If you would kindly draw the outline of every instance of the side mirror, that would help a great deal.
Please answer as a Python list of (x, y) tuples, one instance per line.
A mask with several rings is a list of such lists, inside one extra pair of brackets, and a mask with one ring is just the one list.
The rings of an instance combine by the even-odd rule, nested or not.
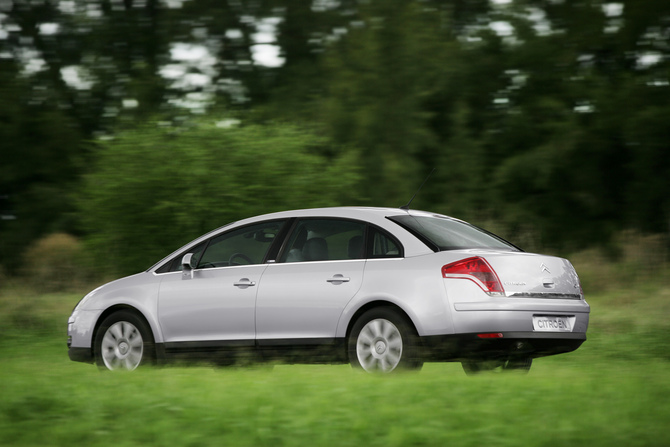
[(196, 260), (194, 257), (193, 253), (188, 253), (183, 256), (182, 261), (182, 266), (183, 268), (194, 269), (198, 266), (196, 264)]
[(197, 267), (195, 258), (193, 257), (193, 253), (188, 253), (183, 256), (181, 263), (182, 265), (182, 279), (191, 279), (193, 276), (193, 270)]

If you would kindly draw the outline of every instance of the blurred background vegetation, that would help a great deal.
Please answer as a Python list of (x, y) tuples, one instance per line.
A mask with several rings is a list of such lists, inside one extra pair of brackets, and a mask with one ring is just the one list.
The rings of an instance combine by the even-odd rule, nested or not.
[(302, 207), (342, 205), (399, 206), (405, 204), (433, 167), (437, 170), (412, 205), (462, 218), (490, 229), (527, 249), (569, 253), (593, 248), (592, 260), (602, 256), (626, 258), (632, 245), (642, 252), (633, 260), (640, 275), (667, 261), (670, 220), (670, 2), (666, 0), (310, 0), (0, 0), (0, 278), (39, 274), (40, 286), (54, 291), (96, 275), (130, 273), (144, 269), (192, 238), (233, 220), (265, 212)]
[[(670, 2), (663, 0), (0, 0), (0, 359), (0, 445), (176, 445), (307, 445), (670, 445), (668, 365), (670, 294)], [(406, 203), (433, 167), (435, 171), (412, 207), (442, 212), (484, 226), (528, 250), (570, 255), (593, 311), (587, 343), (573, 354), (537, 360), (530, 376), (492, 375), (466, 379), (458, 364), (426, 365), (421, 374), (381, 378), (347, 373), (349, 366), (278, 367), (273, 370), (150, 369), (127, 375), (105, 375), (66, 358), (64, 326), (72, 308), (94, 281), (143, 270), (192, 238), (231, 221), (261, 213), (301, 207), (344, 205), (400, 206)]]

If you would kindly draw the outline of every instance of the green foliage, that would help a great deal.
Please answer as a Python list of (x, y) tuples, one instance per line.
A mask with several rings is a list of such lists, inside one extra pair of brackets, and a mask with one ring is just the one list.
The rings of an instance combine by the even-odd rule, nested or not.
[(14, 216), (15, 220), (0, 220), (0, 263), (14, 274), (18, 265), (17, 259), (22, 251), (37, 238), (48, 232), (71, 231), (74, 225), (68, 215), (73, 207), (69, 192), (78, 175), (78, 168), (86, 146), (82, 144), (81, 134), (76, 122), (61, 105), (58, 93), (46, 89), (36, 88), (18, 74), (18, 68), (0, 57), (0, 214)]
[(4, 340), (10, 345), (18, 340), (33, 339), (52, 339), (60, 337), (63, 332), (63, 326), (75, 305), (84, 296), (76, 293), (48, 293), (40, 292), (33, 282), (19, 280), (15, 281), (4, 281), (0, 290), (0, 338)]
[(203, 122), (190, 128), (177, 128), (146, 125), (139, 129), (125, 133), (101, 145), (96, 164), (85, 178), (79, 201), (83, 224), (95, 256), (103, 263), (102, 267), (127, 273), (144, 269), (190, 240), (221, 225), (247, 217), (279, 210), (347, 204), (356, 199), (357, 163), (354, 153), (344, 152), (336, 157), (322, 156), (330, 142), (293, 126), (283, 125), (252, 126), (228, 129)]
[[(619, 284), (586, 292), (593, 311), (587, 340), (577, 352), (535, 360), (529, 375), (485, 373), (473, 378), (465, 375), (458, 363), (426, 364), (421, 372), (382, 376), (360, 374), (347, 365), (321, 366), (287, 365), (236, 368), (186, 367), (145, 368), (129, 373), (101, 373), (93, 366), (68, 360), (62, 332), (69, 313), (81, 295), (35, 295), (25, 291), (0, 289), (0, 394), (0, 445), (137, 445), (334, 446), (482, 446), (555, 446), (668, 445), (670, 437), (667, 427), (670, 365), (666, 343), (668, 332), (668, 287), (657, 278), (623, 289)], [(602, 260), (582, 256), (577, 270), (601, 268)], [(24, 322), (26, 314), (38, 317), (29, 325)], [(623, 265), (608, 263), (615, 270)]]
[[(271, 371), (251, 369), (171, 368), (137, 371), (130, 374), (101, 374), (90, 365), (70, 364), (50, 346), (38, 344), (40, 362), (32, 362), (20, 353), (0, 375), (6, 387), (0, 406), (0, 442), (6, 445), (61, 445), (79, 443), (90, 445), (168, 445), (303, 446), (307, 444), (323, 446), (481, 446), (547, 446), (663, 445), (670, 441), (664, 421), (670, 415), (664, 401), (668, 394), (667, 363), (640, 364), (620, 362), (606, 364), (545, 358), (529, 376), (510, 375), (485, 375), (475, 378), (465, 376), (458, 364), (427, 365), (421, 373), (379, 378), (354, 373), (349, 366), (280, 366)], [(48, 374), (36, 369), (48, 365)], [(2, 354), (16, 354), (4, 348)]]
[(630, 186), (626, 192), (629, 222), (636, 227), (648, 232), (670, 232), (670, 198), (667, 193), (670, 186), (670, 156), (668, 152), (668, 141), (670, 141), (670, 131), (664, 118), (670, 115), (670, 107), (666, 105), (648, 107), (635, 113), (627, 120), (626, 129), (626, 138), (631, 147)]
[(557, 446), (668, 445), (670, 434), (667, 428), (670, 362), (666, 343), (670, 328), (667, 318), (670, 307), (668, 264), (657, 253), (665, 241), (628, 232), (617, 236), (622, 262), (613, 262), (590, 250), (571, 257), (580, 275), (592, 310), (587, 342), (574, 353), (536, 359), (529, 375), (485, 373), (473, 378), (465, 375), (458, 363), (426, 364), (421, 372), (382, 376), (358, 373), (347, 365), (321, 366), (287, 365), (239, 368), (187, 367), (143, 368), (130, 373), (101, 373), (93, 366), (68, 360), (63, 332), (69, 313), (85, 291), (79, 294), (37, 294), (26, 288), (0, 288), (0, 395), (0, 445), (139, 445), (332, 446), (421, 446), (444, 445)]
[(407, 202), (418, 186), (417, 180), (421, 177), (417, 154), (425, 147), (431, 144), (434, 138), (428, 124), (430, 113), (423, 108), (423, 103), (440, 88), (445, 69), (437, 62), (449, 57), (453, 49), (445, 17), (437, 10), (425, 9), (415, 2), (398, 1), (371, 2), (361, 8), (359, 19), (363, 22), (330, 48), (324, 61), (330, 82), (323, 101), (322, 119), (335, 141), (351, 143), (360, 148), (362, 166), (367, 175), (364, 182), (370, 203), (379, 206), (400, 206)]
[[(670, 159), (668, 152), (670, 2), (646, 0), (604, 3), (600, 0), (568, 1), (409, 0), (333, 1), (269, 0), (225, 2), (215, 0), (122, 2), (76, 0), (72, 2), (3, 2), (0, 8), (0, 93), (0, 211), (19, 219), (0, 221), (0, 264), (15, 274), (8, 262), (40, 236), (59, 231), (85, 236), (116, 266), (118, 251), (143, 242), (133, 233), (143, 224), (162, 229), (166, 215), (182, 237), (171, 238), (169, 250), (197, 231), (259, 210), (345, 201), (382, 206), (404, 205), (433, 167), (437, 170), (413, 205), (486, 224), (527, 248), (517, 237), (533, 240), (532, 248), (571, 249), (588, 244), (606, 245), (619, 231), (631, 228), (652, 233), (670, 232)], [(254, 130), (229, 131), (222, 152), (236, 154), (225, 145), (253, 147), (268, 169), (295, 155), (287, 149), (293, 141), (334, 173), (346, 158), (349, 170), (362, 173), (356, 200), (334, 195), (290, 201), (271, 187), (282, 182), (263, 172), (263, 183), (254, 187), (226, 176), (220, 183), (203, 174), (208, 157), (220, 164), (224, 157), (214, 151), (202, 125), (173, 140), (171, 130), (155, 130), (150, 116), (182, 117), (195, 110), (214, 122), (214, 109), (235, 114)], [(86, 195), (97, 188), (83, 174), (99, 175), (112, 160), (130, 174), (121, 182), (95, 180), (108, 189), (133, 190), (116, 206)], [(279, 149), (242, 134), (253, 131), (265, 140), (279, 133), (277, 122), (298, 122), (301, 129), (317, 129), (320, 137), (292, 128), (297, 137), (277, 137)], [(276, 44), (285, 63), (276, 67), (263, 66), (252, 59), (264, 44)], [(226, 207), (212, 221), (202, 216), (204, 207), (211, 213), (214, 197), (225, 198)], [(252, 180), (258, 179), (240, 155), (230, 155), (236, 170)], [(335, 175), (327, 188), (345, 191), (353, 185), (348, 177)], [(103, 135), (117, 138), (92, 155), (89, 142)], [(143, 218), (136, 226), (106, 223), (125, 220), (126, 208)], [(188, 178), (196, 179), (214, 195), (183, 187)], [(145, 160), (163, 165), (144, 179)], [(106, 153), (123, 142), (125, 149), (114, 159)], [(161, 188), (137, 190), (128, 179), (138, 183)], [(276, 33), (257, 33), (276, 24)], [(250, 205), (248, 194), (265, 202)], [(140, 123), (144, 130), (124, 132)], [(72, 72), (77, 72), (81, 81), (72, 83)], [(183, 100), (197, 105), (182, 109)], [(242, 184), (243, 193), (228, 188)], [(129, 264), (138, 269), (140, 258)]]
[(50, 292), (68, 290), (79, 287), (89, 279), (92, 273), (87, 266), (85, 252), (80, 241), (71, 235), (60, 233), (53, 233), (37, 240), (24, 252), (20, 260), (22, 280), (29, 284), (39, 292)]

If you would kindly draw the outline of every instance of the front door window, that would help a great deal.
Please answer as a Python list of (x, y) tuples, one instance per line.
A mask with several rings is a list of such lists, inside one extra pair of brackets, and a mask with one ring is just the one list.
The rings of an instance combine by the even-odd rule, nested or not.
[(222, 234), (212, 239), (199, 261), (197, 267), (199, 269), (213, 268), (240, 265), (262, 264), (270, 247), (279, 233), (284, 221), (273, 221), (249, 226)]

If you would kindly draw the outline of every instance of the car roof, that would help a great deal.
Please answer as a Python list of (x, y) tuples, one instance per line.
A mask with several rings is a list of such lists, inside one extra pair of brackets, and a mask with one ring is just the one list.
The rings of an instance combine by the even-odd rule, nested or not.
[(245, 220), (264, 220), (274, 218), (309, 217), (339, 217), (365, 219), (374, 218), (384, 218), (393, 216), (410, 215), (419, 215), (449, 217), (435, 213), (418, 210), (409, 210), (397, 208), (379, 207), (364, 207), (348, 206), (346, 207), (331, 207), (291, 210), (270, 213), (253, 217)]

